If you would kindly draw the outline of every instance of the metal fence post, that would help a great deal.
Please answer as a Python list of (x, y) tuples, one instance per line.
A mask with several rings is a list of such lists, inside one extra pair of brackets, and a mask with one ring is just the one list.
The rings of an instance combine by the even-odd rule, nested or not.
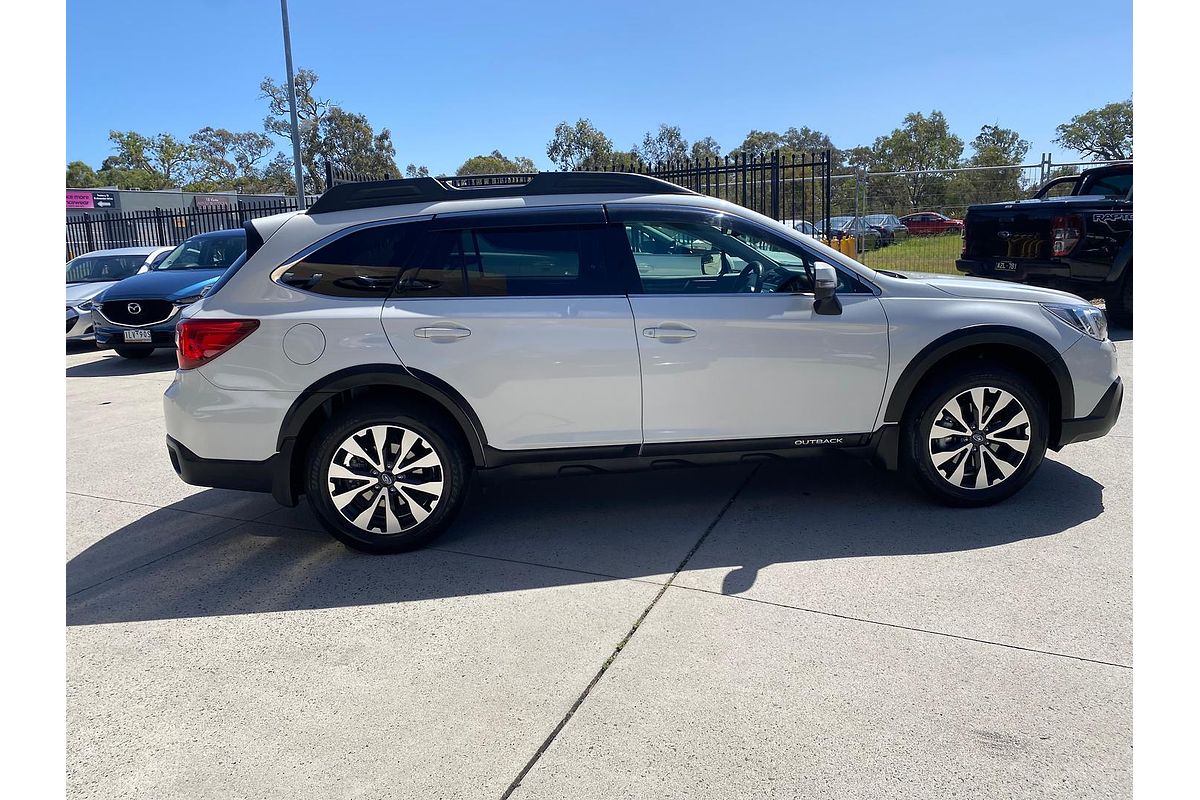
[(85, 237), (88, 249), (88, 252), (92, 251), (96, 249), (94, 232), (93, 231), (91, 215), (84, 212), (83, 216), (85, 232)]
[(773, 219), (780, 220), (779, 196), (780, 182), (779, 157), (779, 152), (777, 149), (772, 152), (771, 167), (771, 215)]
[(157, 244), (163, 246), (167, 244), (164, 209), (157, 207), (154, 209), (157, 234)]

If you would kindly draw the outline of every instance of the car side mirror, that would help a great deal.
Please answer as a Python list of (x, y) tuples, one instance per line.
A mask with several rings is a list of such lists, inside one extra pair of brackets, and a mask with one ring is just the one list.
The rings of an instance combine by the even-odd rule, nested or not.
[(814, 310), (817, 314), (828, 315), (840, 314), (842, 310), (840, 302), (835, 294), (838, 282), (837, 273), (833, 266), (823, 263), (817, 263), (814, 267), (813, 277), (814, 293)]

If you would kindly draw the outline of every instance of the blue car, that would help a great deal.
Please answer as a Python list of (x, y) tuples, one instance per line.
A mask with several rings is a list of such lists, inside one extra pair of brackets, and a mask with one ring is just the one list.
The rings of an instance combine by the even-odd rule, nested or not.
[(92, 303), (93, 324), (97, 347), (114, 349), (123, 358), (145, 358), (157, 347), (174, 347), (175, 329), (181, 309), (199, 300), (230, 266), (246, 251), (245, 229), (233, 229), (196, 235), (183, 242), (156, 267), (123, 280), (103, 291)]

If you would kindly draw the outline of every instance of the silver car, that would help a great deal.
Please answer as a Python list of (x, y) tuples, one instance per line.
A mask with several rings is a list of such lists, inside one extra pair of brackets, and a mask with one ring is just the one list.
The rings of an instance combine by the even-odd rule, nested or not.
[(861, 454), (909, 475), (931, 497), (950, 506), (980, 506), (1002, 501), (1031, 480), (1047, 451), (1106, 434), (1115, 423), (1124, 392), (1102, 310), (1071, 294), (990, 280), (938, 276), (914, 277), (873, 270), (795, 230), (747, 209), (646, 176), (605, 173), (541, 173), (524, 183), (465, 189), (448, 178), (336, 185), (306, 211), (248, 222), (246, 252), (199, 301), (184, 309), (177, 331), (179, 369), (164, 397), (169, 456), (181, 479), (196, 485), (266, 491), (290, 506), (303, 493), (323, 527), (347, 545), (370, 552), (393, 552), (423, 545), (451, 524), (472, 473), (490, 471), (572, 473), (789, 458), (832, 449)]
[(73, 259), (66, 264), (67, 341), (94, 339), (92, 323), (92, 301), (98, 294), (118, 281), (152, 268), (172, 251), (173, 247), (129, 247), (94, 251)]

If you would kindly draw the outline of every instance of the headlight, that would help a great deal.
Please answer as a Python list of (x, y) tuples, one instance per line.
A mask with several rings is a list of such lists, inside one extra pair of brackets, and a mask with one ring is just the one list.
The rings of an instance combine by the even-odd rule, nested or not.
[(204, 297), (212, 287), (211, 283), (210, 285), (206, 286), (197, 294), (175, 300), (174, 305), (178, 307), (182, 307), (190, 305), (198, 301)]
[(1106, 317), (1103, 310), (1093, 305), (1074, 305), (1042, 304), (1043, 308), (1048, 312), (1072, 327), (1093, 338), (1102, 341), (1108, 338), (1108, 329)]
[(97, 299), (93, 298), (82, 301), (76, 305), (79, 312), (87, 312), (92, 310), (94, 306), (98, 304)]

